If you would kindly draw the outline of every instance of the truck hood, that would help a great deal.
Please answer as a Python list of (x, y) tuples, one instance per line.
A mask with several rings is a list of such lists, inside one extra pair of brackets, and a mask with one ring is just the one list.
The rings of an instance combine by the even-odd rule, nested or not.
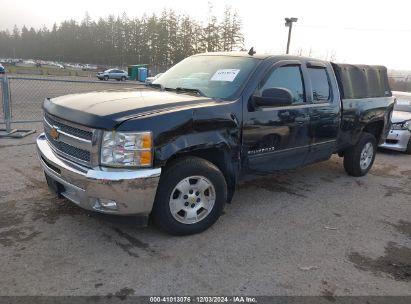
[(200, 97), (184, 94), (178, 94), (170, 92), (163, 92), (146, 89), (139, 90), (95, 92), (78, 94), (73, 94), (45, 100), (43, 107), (46, 112), (60, 118), (94, 128), (109, 129), (113, 129), (126, 120), (138, 117), (146, 116), (176, 109), (188, 109), (206, 104), (215, 102), (212, 98)]
[(411, 120), (411, 112), (399, 111), (394, 111), (391, 119), (392, 123), (399, 123), (404, 121)]

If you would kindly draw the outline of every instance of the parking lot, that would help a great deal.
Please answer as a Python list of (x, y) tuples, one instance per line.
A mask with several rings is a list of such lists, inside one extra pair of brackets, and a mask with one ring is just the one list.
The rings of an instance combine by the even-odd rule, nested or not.
[[(136, 219), (102, 215), (85, 211), (65, 200), (56, 199), (48, 190), (36, 156), (35, 145), (36, 134), (19, 140), (0, 139), (0, 283), (3, 295), (95, 295), (124, 297), (132, 295), (320, 295), (331, 299), (337, 295), (411, 295), (411, 186), (411, 164), (409, 155), (380, 150), (371, 173), (361, 178), (348, 177), (343, 170), (341, 159), (336, 156), (329, 161), (244, 182), (239, 186), (232, 203), (226, 206), (224, 214), (212, 228), (202, 234), (185, 237), (170, 237), (151, 224), (148, 228), (136, 228)], [(41, 124), (36, 124), (36, 130), (41, 131)]]

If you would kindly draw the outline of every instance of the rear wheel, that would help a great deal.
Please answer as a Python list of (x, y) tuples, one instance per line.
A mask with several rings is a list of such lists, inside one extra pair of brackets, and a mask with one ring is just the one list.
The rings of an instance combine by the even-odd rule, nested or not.
[(363, 133), (360, 138), (357, 144), (345, 151), (344, 156), (344, 166), (345, 170), (349, 175), (356, 176), (362, 176), (366, 175), (371, 168), (375, 159), (376, 150), (377, 146), (376, 140), (374, 136), (368, 133)]
[(168, 233), (176, 235), (187, 235), (202, 232), (214, 224), (220, 216), (227, 198), (227, 188), (225, 178), (219, 169), (211, 163), (203, 159), (194, 157), (188, 157), (175, 163), (165, 170), (162, 175), (159, 186), (157, 191), (156, 200), (153, 211), (154, 218), (159, 226)]

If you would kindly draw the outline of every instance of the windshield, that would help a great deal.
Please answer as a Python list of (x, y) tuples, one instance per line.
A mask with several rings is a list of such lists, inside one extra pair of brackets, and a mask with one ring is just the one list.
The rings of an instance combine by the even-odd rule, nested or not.
[(407, 97), (396, 96), (397, 102), (394, 107), (394, 110), (399, 111), (411, 112), (411, 97), (405, 98)]
[(223, 56), (194, 56), (186, 59), (177, 64), (154, 81), (153, 84), (161, 85), (165, 90), (182, 90), (187, 89), (192, 91), (196, 89), (198, 93), (207, 97), (224, 99), (233, 96), (243, 85), (258, 62), (258, 59), (245, 57)]

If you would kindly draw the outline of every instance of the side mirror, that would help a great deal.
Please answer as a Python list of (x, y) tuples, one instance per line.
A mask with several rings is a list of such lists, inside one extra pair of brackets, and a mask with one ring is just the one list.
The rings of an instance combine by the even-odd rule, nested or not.
[(255, 107), (275, 107), (292, 105), (293, 97), (292, 93), (289, 89), (277, 87), (278, 88), (270, 88), (263, 91), (261, 96), (252, 96), (253, 102)]

